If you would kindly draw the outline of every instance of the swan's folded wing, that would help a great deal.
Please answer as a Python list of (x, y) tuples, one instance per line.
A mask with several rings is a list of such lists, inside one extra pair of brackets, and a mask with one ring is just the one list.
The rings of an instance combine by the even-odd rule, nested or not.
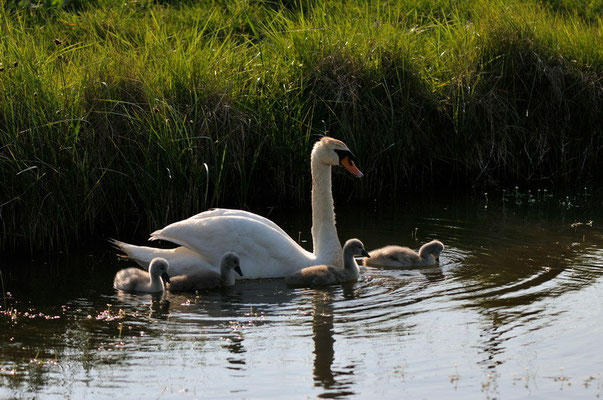
[(288, 235), (278, 225), (269, 219), (254, 213), (247, 211), (235, 209), (216, 208), (194, 215), (188, 219), (200, 219), (217, 217), (224, 216), (237, 216), (246, 218), (253, 219), (274, 229), (278, 231), (284, 235)]
[(151, 234), (150, 240), (162, 239), (187, 247), (203, 255), (217, 269), (223, 254), (228, 251), (235, 251), (240, 257), (244, 278), (260, 278), (283, 277), (294, 271), (314, 263), (316, 258), (313, 254), (305, 250), (280, 229), (276, 229), (255, 218), (234, 214), (225, 213), (219, 216), (198, 218), (193, 217), (172, 224)]

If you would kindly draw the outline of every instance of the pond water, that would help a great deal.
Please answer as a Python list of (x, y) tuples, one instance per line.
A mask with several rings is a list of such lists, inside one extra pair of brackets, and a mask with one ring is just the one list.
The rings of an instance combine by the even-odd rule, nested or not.
[[(119, 293), (111, 287), (115, 271), (133, 264), (117, 260), (105, 243), (98, 249), (34, 260), (0, 260), (6, 298), (0, 301), (0, 398), (315, 398), (499, 398), (584, 399), (600, 398), (603, 393), (603, 202), (590, 196), (557, 197), (539, 192), (533, 196), (509, 194), (503, 203), (502, 193), (460, 198), (421, 198), (361, 208), (346, 206), (344, 200), (336, 199), (340, 240), (358, 236), (369, 250), (388, 244), (406, 245), (415, 249), (428, 240), (439, 239), (447, 245), (437, 267), (396, 269), (362, 268), (360, 282), (323, 289), (288, 289), (282, 280), (241, 281), (228, 290), (196, 294), (154, 296)], [(300, 212), (294, 215), (269, 215), (307, 248), (310, 241), (310, 213)]]

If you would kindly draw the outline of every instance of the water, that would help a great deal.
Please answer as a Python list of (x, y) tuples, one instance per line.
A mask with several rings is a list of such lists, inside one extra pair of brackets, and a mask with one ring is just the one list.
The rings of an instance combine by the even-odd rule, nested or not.
[[(337, 203), (339, 238), (360, 237), (369, 250), (389, 243), (416, 247), (436, 237), (447, 245), (438, 266), (400, 270), (365, 268), (358, 283), (318, 290), (287, 288), (281, 280), (245, 281), (223, 291), (184, 295), (134, 295), (115, 292), (111, 286), (113, 273), (131, 264), (117, 261), (103, 244), (99, 250), (35, 260), (3, 261), (2, 270), (8, 298), (0, 307), (0, 398), (229, 398), (493, 398), (587, 399), (600, 398), (603, 393), (603, 237), (601, 200), (580, 196), (569, 199), (539, 196), (516, 196), (512, 193), (501, 203), (502, 194), (479, 195), (465, 199), (412, 199), (396, 204), (378, 204), (360, 209)], [(307, 248), (310, 237), (309, 214), (304, 212), (290, 216), (271, 216)]]

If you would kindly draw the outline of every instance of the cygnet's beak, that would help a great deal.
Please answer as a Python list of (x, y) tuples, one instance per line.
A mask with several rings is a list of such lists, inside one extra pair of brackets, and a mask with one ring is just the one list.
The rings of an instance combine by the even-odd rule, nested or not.
[(243, 276), (242, 271), (240, 267), (240, 266), (237, 265), (234, 269), (238, 274), (239, 276)]
[(369, 258), (370, 258), (370, 256), (368, 252), (364, 249), (363, 249), (361, 254), (366, 257)]
[(354, 162), (350, 157), (351, 156), (347, 156), (340, 160), (341, 165), (349, 172), (355, 176), (359, 178), (363, 178), (363, 173), (357, 168)]
[(168, 272), (163, 272), (161, 276), (161, 278), (164, 282), (165, 283), (170, 283), (170, 279), (168, 274), (166, 273)]

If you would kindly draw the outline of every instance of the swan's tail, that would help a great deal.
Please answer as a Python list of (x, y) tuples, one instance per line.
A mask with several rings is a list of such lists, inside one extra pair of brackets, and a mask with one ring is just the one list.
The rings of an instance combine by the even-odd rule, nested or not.
[(113, 239), (107, 239), (112, 246), (122, 254), (117, 254), (117, 256), (125, 260), (132, 260), (142, 267), (148, 270), (148, 266), (152, 259), (156, 257), (161, 257), (160, 253), (164, 250), (150, 247), (132, 245)]
[(115, 239), (110, 238), (106, 240), (111, 244), (113, 248), (121, 252), (122, 253), (115, 254), (121, 259), (127, 260), (129, 258), (128, 253), (125, 249), (126, 246), (128, 246), (126, 243), (119, 241)]
[(138, 246), (129, 244), (113, 239), (108, 239), (112, 246), (119, 251), (118, 257), (135, 261), (139, 265), (143, 268), (148, 270), (148, 266), (153, 259), (159, 257), (166, 259), (169, 264), (168, 274), (172, 276), (191, 273), (203, 269), (216, 270), (201, 254), (182, 246), (171, 249), (166, 249), (143, 246)]

